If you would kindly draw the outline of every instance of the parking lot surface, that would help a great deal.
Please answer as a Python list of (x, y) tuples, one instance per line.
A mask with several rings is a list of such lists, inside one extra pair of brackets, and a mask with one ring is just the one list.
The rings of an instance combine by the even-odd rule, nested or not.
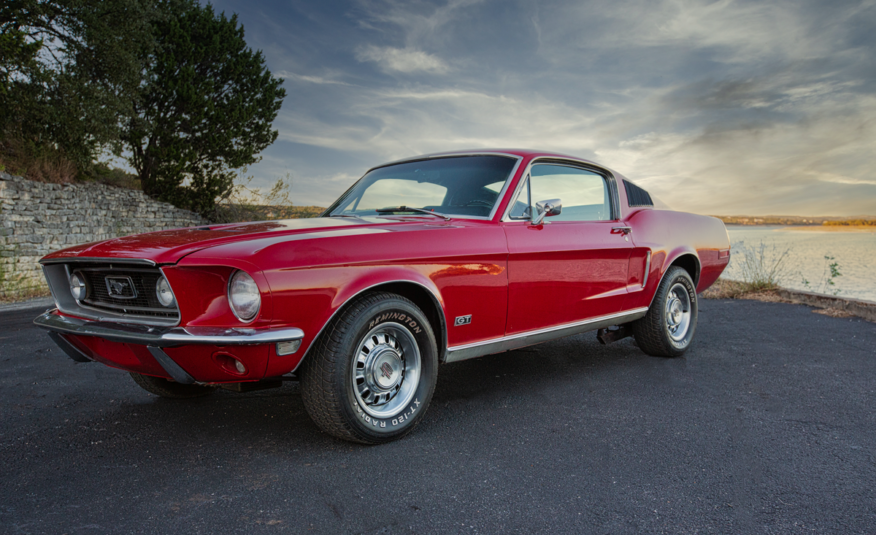
[(182, 402), (159, 399), (139, 389), (125, 373), (96, 364), (75, 364), (30, 322), (42, 309), (0, 312), (0, 533), (875, 533), (876, 524), (876, 323), (814, 315), (808, 307), (771, 303), (703, 300), (694, 347), (681, 359), (646, 357), (630, 339), (601, 347), (592, 333), (440, 368), (436, 395), (422, 424), (407, 438), (387, 445), (367, 447), (341, 442), (321, 433), (307, 418), (296, 384), (245, 395), (222, 391), (209, 398)]

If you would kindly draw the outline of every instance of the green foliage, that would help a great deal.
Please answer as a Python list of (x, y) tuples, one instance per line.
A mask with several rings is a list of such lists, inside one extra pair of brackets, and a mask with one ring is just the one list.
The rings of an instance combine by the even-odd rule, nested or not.
[[(77, 180), (93, 180), (128, 187), (142, 187), (148, 194), (204, 214), (210, 213), (217, 200), (225, 197), (232, 186), (235, 169), (258, 161), (257, 154), (275, 140), (278, 133), (270, 128), (286, 93), (265, 67), (263, 55), (246, 47), (243, 30), (234, 16), (217, 15), (209, 5), (202, 7), (194, 0), (6, 0), (0, 3), (0, 165), (10, 172), (41, 181), (61, 183)], [(133, 153), (130, 159), (137, 177), (95, 161), (104, 154), (120, 155), (126, 146)]]
[(835, 296), (840, 293), (840, 289), (835, 289), (835, 278), (842, 276), (839, 268), (839, 264), (833, 256), (828, 255), (824, 255), (824, 267), (821, 282), (817, 287), (811, 286), (809, 281), (803, 276), (802, 281), (805, 288), (821, 294), (829, 293)]
[(82, 180), (92, 181), (107, 185), (138, 190), (142, 189), (137, 175), (101, 162), (95, 164), (85, 173), (79, 177)]
[(158, 4), (168, 16), (152, 21), (156, 47), (143, 57), (145, 79), (135, 105), (136, 113), (127, 126), (126, 139), (132, 154), (130, 161), (138, 174), (145, 192), (160, 199), (209, 216), (218, 200), (224, 198), (232, 188), (236, 170), (260, 160), (256, 155), (276, 139), (278, 133), (270, 128), (285, 95), (281, 79), (274, 78), (266, 67), (262, 53), (247, 48), (243, 27), (238, 24), (236, 16), (217, 15), (209, 4), (202, 7), (192, 0), (170, 0)]
[(0, 134), (4, 140), (24, 141), (37, 156), (47, 148), (63, 152), (65, 157), (81, 167), (87, 167), (103, 150), (120, 151), (120, 118), (130, 116), (140, 81), (140, 55), (151, 46), (152, 38), (150, 21), (155, 12), (152, 0), (4, 0), (0, 5)]

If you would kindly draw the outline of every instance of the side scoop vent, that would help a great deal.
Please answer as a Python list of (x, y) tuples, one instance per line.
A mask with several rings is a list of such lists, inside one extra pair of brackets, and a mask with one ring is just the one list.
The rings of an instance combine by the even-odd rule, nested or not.
[(649, 193), (645, 190), (625, 180), (623, 180), (629, 207), (639, 207), (646, 206), (653, 207), (654, 203)]

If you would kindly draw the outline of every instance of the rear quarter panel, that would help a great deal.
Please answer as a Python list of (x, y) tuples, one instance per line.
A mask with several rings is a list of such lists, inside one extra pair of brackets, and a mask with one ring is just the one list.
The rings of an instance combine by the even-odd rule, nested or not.
[[(722, 221), (712, 217), (666, 210), (645, 209), (632, 212), (626, 220), (633, 229), (632, 238), (635, 249), (630, 267), (631, 281), (629, 308), (649, 306), (662, 277), (675, 260), (684, 255), (695, 255), (699, 264), (699, 276), (696, 282), (698, 292), (702, 292), (714, 283), (729, 263), (729, 238)], [(651, 264), (644, 289), (637, 291), (641, 286), (647, 250), (651, 251)]]

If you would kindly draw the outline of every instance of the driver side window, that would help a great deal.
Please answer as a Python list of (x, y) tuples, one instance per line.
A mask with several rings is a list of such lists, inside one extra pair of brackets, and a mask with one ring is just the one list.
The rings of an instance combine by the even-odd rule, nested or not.
[[(562, 200), (562, 213), (549, 219), (553, 221), (606, 221), (611, 219), (611, 204), (608, 186), (604, 177), (596, 173), (582, 169), (554, 164), (537, 164), (532, 167), (530, 179), (526, 187), (530, 188), (529, 197), (529, 213), (535, 213), (535, 203), (543, 200), (558, 199)], [(518, 201), (525, 201), (526, 197), (521, 193)]]

